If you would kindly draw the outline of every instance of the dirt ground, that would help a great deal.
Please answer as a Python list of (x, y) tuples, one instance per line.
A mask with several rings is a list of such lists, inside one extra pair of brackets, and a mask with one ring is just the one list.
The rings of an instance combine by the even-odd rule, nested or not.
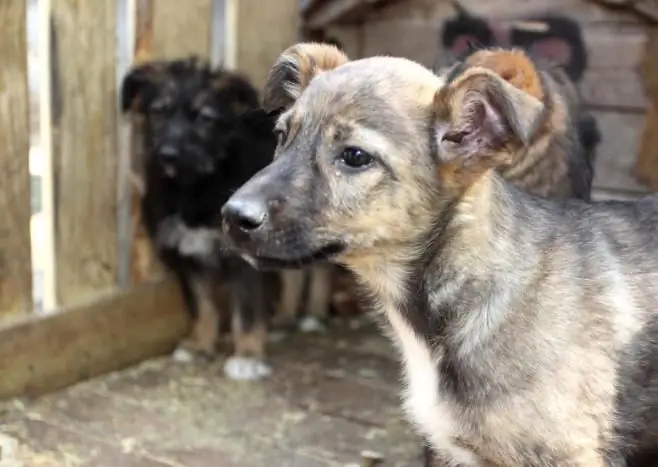
[(364, 317), (333, 326), (325, 335), (295, 335), (269, 347), (274, 376), (262, 382), (239, 382), (227, 380), (221, 373), (222, 361), (190, 364), (176, 363), (166, 357), (144, 362), (132, 368), (79, 384), (66, 390), (33, 400), (16, 400), (0, 405), (0, 467), (92, 466), (97, 467), (175, 467), (360, 466), (362, 450), (373, 451), (385, 457), (382, 466), (421, 466), (420, 446), (399, 410), (399, 367), (390, 344)]

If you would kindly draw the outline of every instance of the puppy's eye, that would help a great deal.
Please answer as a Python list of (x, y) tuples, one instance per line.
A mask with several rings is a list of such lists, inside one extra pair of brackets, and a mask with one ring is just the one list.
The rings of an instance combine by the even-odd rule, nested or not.
[(342, 152), (339, 157), (339, 159), (345, 166), (356, 169), (364, 168), (370, 165), (374, 161), (374, 157), (368, 153), (361, 149), (356, 147), (346, 147)]
[(443, 135), (442, 140), (442, 141), (446, 141), (451, 142), (456, 144), (460, 144), (461, 143), (463, 139), (468, 133), (467, 131), (457, 131), (455, 132), (447, 132)]

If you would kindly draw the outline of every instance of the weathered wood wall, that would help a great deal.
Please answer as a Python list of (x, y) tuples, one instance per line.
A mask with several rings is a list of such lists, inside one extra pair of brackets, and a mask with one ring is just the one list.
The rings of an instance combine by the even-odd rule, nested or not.
[(231, 66), (246, 73), (257, 87), (262, 88), (272, 65), (284, 49), (298, 41), (299, 35), (298, 0), (281, 0), (273, 1), (251, 0), (230, 0), (234, 9), (233, 16), (235, 22), (232, 39), (230, 43), (234, 49), (234, 57), (235, 61)]
[[(648, 27), (640, 17), (630, 12), (614, 11), (584, 0), (491, 0), (484, 2), (477, 0), (462, 0), (461, 4), (473, 13), (499, 19), (505, 18), (501, 12), (512, 12), (510, 18), (538, 14), (549, 11), (569, 16), (581, 24), (589, 55), (589, 65), (582, 83), (584, 99), (598, 120), (603, 138), (596, 169), (595, 188), (606, 191), (640, 193), (648, 189), (635, 177), (635, 164), (647, 106), (647, 98), (639, 69)], [(332, 27), (327, 32), (342, 41), (348, 53), (354, 57), (387, 54), (406, 56), (429, 66), (433, 64), (439, 52), (439, 37), (443, 19), (455, 13), (450, 2), (443, 0), (404, 0), (396, 2), (369, 15), (365, 22), (360, 24)]]
[(117, 231), (116, 178), (117, 174), (115, 46), (116, 9), (115, 0), (99, 0), (92, 2), (84, 0), (52, 0), (52, 15), (55, 45), (56, 78), (52, 89), (55, 99), (53, 124), (54, 128), (55, 206), (55, 256), (58, 304), (71, 304), (116, 287), (117, 271)]
[(2, 60), (0, 68), (0, 315), (7, 314), (25, 313), (31, 309), (32, 293), (30, 234), (30, 183), (28, 154), (29, 150), (28, 90), (26, 36), (26, 0), (0, 2), (0, 45)]

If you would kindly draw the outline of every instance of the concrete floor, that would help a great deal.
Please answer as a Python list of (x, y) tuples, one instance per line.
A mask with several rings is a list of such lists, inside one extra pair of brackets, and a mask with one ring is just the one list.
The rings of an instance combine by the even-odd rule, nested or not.
[[(270, 379), (256, 383), (228, 381), (221, 373), (222, 362), (186, 364), (175, 363), (166, 357), (145, 362), (133, 368), (79, 384), (66, 390), (33, 400), (15, 400), (0, 406), (0, 467), (92, 466), (97, 467), (165, 467), (360, 466), (362, 450), (375, 451), (384, 457), (383, 466), (421, 466), (419, 442), (402, 418), (399, 406), (399, 368), (390, 345), (365, 318), (334, 326), (326, 335), (297, 335), (271, 346), (270, 354), (275, 373)], [(7, 463), (10, 457), (19, 458), (18, 464)]]

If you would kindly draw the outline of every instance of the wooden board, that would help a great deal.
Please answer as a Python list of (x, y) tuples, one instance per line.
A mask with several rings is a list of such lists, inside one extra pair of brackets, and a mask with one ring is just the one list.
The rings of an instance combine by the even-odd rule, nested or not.
[(56, 236), (56, 260), (58, 303), (65, 305), (90, 297), (104, 290), (114, 288), (117, 281), (117, 172), (116, 119), (115, 2), (111, 0), (97, 0), (93, 2), (82, 0), (51, 0), (56, 42), (56, 67), (58, 74), (54, 90), (59, 102), (59, 112), (54, 123), (58, 131), (55, 156)]
[(0, 328), (0, 366), (2, 373), (0, 380), (0, 399), (21, 396), (31, 396), (55, 390), (88, 378), (125, 367), (171, 350), (188, 329), (189, 321), (176, 286), (169, 281), (145, 285), (120, 293), (112, 292), (103, 296), (97, 296), (95, 300), (69, 307), (49, 316), (27, 319)]
[(637, 177), (645, 183), (653, 190), (658, 190), (658, 57), (656, 53), (656, 47), (658, 47), (658, 28), (654, 28), (650, 36), (647, 40), (642, 68), (642, 72), (645, 84), (650, 97), (650, 103), (645, 122), (642, 136), (641, 147), (637, 160), (635, 170)]
[(599, 148), (595, 170), (594, 188), (614, 190), (626, 193), (639, 193), (646, 192), (647, 188), (638, 181), (635, 174), (635, 163), (639, 149), (640, 140), (644, 119), (644, 113), (630, 114), (622, 114), (614, 112), (593, 111), (593, 115), (597, 120), (602, 137), (602, 142)]
[(258, 88), (263, 88), (270, 69), (280, 54), (288, 47), (298, 41), (299, 33), (298, 0), (278, 0), (265, 2), (261, 0), (226, 0), (231, 2), (235, 10), (233, 18), (236, 23), (233, 29), (234, 37), (229, 42), (235, 49), (233, 53), (236, 61), (231, 65), (247, 74)]
[(186, 0), (183, 8), (179, 0), (158, 0), (153, 2), (153, 58), (175, 58), (192, 54), (202, 57), (208, 58), (210, 53), (210, 43), (211, 31), (210, 20), (212, 12), (212, 0)]
[[(613, 11), (586, 0), (553, 0), (549, 2), (545, 0), (489, 0), (485, 2), (478, 0), (460, 0), (460, 4), (474, 14), (487, 15), (491, 17), (519, 16), (540, 14), (550, 10), (560, 12), (568, 11), (569, 16), (583, 23), (615, 22), (632, 23), (638, 24), (642, 22), (634, 13), (623, 11)], [(456, 13), (450, 0), (398, 0), (368, 15), (368, 21), (374, 21), (388, 19), (415, 18), (436, 21)]]
[(26, 2), (22, 0), (7, 2), (0, 2), (0, 46), (2, 58), (0, 69), (0, 315), (27, 312), (31, 310), (32, 298), (32, 275), (30, 253), (30, 218), (31, 210), (29, 160), (29, 125), (28, 116), (29, 102), (27, 74), (26, 25)]

